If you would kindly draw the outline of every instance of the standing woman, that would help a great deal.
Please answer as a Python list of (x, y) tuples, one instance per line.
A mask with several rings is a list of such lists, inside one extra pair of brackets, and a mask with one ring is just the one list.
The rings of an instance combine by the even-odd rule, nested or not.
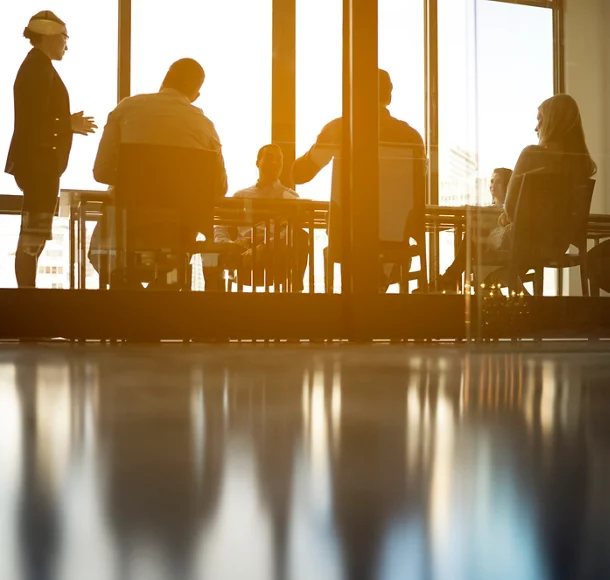
[(23, 194), (22, 217), (21, 228), (16, 252), (15, 269), (18, 287), (35, 287), (38, 260), (47, 241), (52, 238), (52, 223), (58, 196), (60, 178), (67, 167), (74, 133), (86, 135), (94, 132), (97, 127), (91, 117), (85, 117), (82, 112), (71, 114), (67, 89), (52, 64), (53, 60), (61, 61), (67, 49), (67, 31), (65, 23), (50, 11), (43, 11), (32, 17), (23, 34), (33, 46), (18, 71), (14, 86), (14, 130), (5, 171), (13, 175)]

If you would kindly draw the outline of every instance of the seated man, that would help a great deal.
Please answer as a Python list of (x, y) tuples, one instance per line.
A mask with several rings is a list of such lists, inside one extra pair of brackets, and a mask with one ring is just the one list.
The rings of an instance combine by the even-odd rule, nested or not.
[[(379, 134), (378, 139), (380, 147), (380, 183), (396, 183), (388, 164), (382, 164), (381, 147), (412, 150), (414, 165), (414, 195), (412, 209), (409, 213), (405, 231), (407, 236), (417, 238), (419, 230), (423, 228), (425, 201), (425, 188), (426, 154), (423, 140), (418, 131), (405, 122), (392, 116), (388, 108), (391, 104), (393, 87), (389, 73), (379, 68), (378, 78), (379, 82)], [(321, 170), (340, 154), (342, 135), (343, 118), (336, 118), (324, 126), (315, 143), (306, 153), (295, 161), (292, 172), (295, 183), (300, 184), (309, 182), (315, 178)], [(385, 292), (390, 284), (397, 280), (398, 269), (381, 268), (380, 291)], [(331, 200), (338, 198), (337, 191), (331, 193)], [(383, 174), (384, 168), (389, 173)], [(380, 198), (385, 194), (380, 191)], [(333, 179), (333, 190), (335, 189), (335, 183)]]
[[(256, 254), (256, 264), (252, 265), (252, 227), (240, 227), (232, 233), (230, 227), (216, 226), (214, 234), (214, 242), (240, 245), (244, 250), (238, 263), (224, 264), (220, 268), (237, 269), (239, 274), (249, 280), (249, 275), (253, 268), (255, 285), (264, 284), (264, 269), (268, 271), (272, 276), (285, 276), (286, 260), (286, 246), (281, 244), (274, 250), (273, 246), (264, 244), (264, 233), (262, 228), (258, 228), (255, 232)], [(256, 164), (259, 172), (259, 178), (255, 186), (235, 192), (233, 198), (256, 199), (298, 199), (298, 193), (284, 186), (279, 179), (283, 169), (283, 152), (277, 144), (264, 145), (259, 151)], [(305, 231), (298, 229), (295, 233), (297, 240), (297, 262), (292, 291), (299, 292), (303, 291), (303, 279), (308, 260), (309, 248), (309, 238)], [(218, 288), (219, 276), (220, 272), (206, 269), (206, 286)], [(284, 240), (284, 232), (280, 232), (280, 240)]]
[[(93, 172), (96, 181), (113, 186), (117, 183), (119, 148), (122, 143), (182, 147), (216, 152), (215, 183), (218, 190), (211, 193), (216, 197), (225, 196), (227, 189), (227, 179), (220, 141), (213, 123), (193, 103), (198, 99), (205, 77), (204, 69), (194, 59), (181, 59), (172, 64), (163, 82), (159, 92), (134, 96), (122, 100), (109, 116), (99, 147)], [(106, 239), (102, 239), (101, 227), (98, 223), (92, 237), (88, 258), (99, 273), (102, 267), (102, 257), (106, 256), (111, 245), (113, 224), (108, 224)], [(131, 285), (139, 286), (139, 281), (131, 281)], [(114, 265), (110, 263), (110, 271), (114, 272)], [(114, 276), (117, 284), (120, 276)], [(211, 192), (201, 192), (207, 196)]]

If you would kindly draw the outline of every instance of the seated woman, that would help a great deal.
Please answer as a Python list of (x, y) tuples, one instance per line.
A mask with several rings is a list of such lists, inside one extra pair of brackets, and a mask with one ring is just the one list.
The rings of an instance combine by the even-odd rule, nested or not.
[[(540, 144), (526, 147), (521, 153), (509, 182), (503, 211), (498, 220), (498, 225), (481, 244), (480, 249), (473, 243), (472, 251), (501, 250), (509, 249), (512, 241), (512, 225), (524, 176), (534, 172), (565, 175), (571, 178), (591, 178), (596, 172), (597, 168), (590, 155), (587, 145), (579, 109), (575, 100), (567, 94), (560, 94), (545, 101), (539, 106), (536, 130)], [(467, 247), (463, 243), (454, 262), (437, 281), (437, 288), (442, 291), (454, 289), (461, 279), (466, 267)]]

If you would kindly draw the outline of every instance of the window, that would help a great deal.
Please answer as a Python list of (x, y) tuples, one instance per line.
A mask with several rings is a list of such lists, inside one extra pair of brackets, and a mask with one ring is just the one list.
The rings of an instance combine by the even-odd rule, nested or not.
[[(73, 2), (69, 0), (48, 0), (43, 7), (53, 11), (67, 23), (69, 35), (68, 50), (63, 61), (55, 63), (56, 68), (64, 81), (70, 94), (72, 112), (84, 111), (95, 118), (100, 128), (96, 134), (87, 137), (75, 136), (70, 162), (61, 184), (63, 188), (78, 188), (99, 189), (92, 176), (92, 169), (102, 129), (108, 114), (116, 104), (117, 52), (117, 0), (89, 0), (85, 2)], [(21, 35), (31, 16), (41, 10), (41, 2), (30, 0), (21, 0), (17, 2), (9, 2), (3, 8), (3, 26), (4, 32), (0, 38), (0, 51), (2, 55), (2, 76), (0, 84), (0, 109), (6, 113), (0, 119), (0, 169), (3, 169), (13, 129), (13, 82), (18, 69), (30, 48), (29, 42)], [(19, 193), (12, 177), (1, 172), (0, 177), (0, 193)], [(96, 26), (91, 26), (93, 17)]]
[[(322, 127), (330, 121), (342, 115), (342, 0), (297, 0), (297, 91), (296, 148), (297, 156), (304, 154), (315, 141)], [(419, 0), (379, 0), (379, 66), (390, 73), (394, 87), (392, 104), (389, 109), (394, 116), (408, 122), (423, 135), (425, 127), (424, 52), (424, 22), (423, 3)], [(310, 183), (298, 186), (301, 197), (324, 200), (330, 199), (331, 166), (329, 165)]]
[(270, 141), (271, 132), (272, 0), (225, 0), (211, 3), (194, 0), (174, 0), (171, 5), (145, 0), (133, 0), (132, 93), (157, 91), (171, 63), (180, 58), (189, 57), (197, 59), (206, 71), (206, 79), (197, 104), (214, 123), (222, 142), (229, 182), (229, 193), (253, 184), (257, 180), (256, 155), (259, 148)]
[[(342, 115), (342, 0), (297, 0), (296, 61), (296, 155), (301, 156), (312, 146), (324, 125)], [(297, 187), (300, 197), (324, 200), (330, 200), (331, 168), (330, 164), (311, 182)]]
[(513, 168), (520, 152), (524, 147), (535, 142), (536, 111), (539, 103), (553, 95), (553, 15), (551, 9), (487, 0), (439, 0), (439, 144), (440, 204), (490, 203), (487, 187), (490, 173), (496, 167)]

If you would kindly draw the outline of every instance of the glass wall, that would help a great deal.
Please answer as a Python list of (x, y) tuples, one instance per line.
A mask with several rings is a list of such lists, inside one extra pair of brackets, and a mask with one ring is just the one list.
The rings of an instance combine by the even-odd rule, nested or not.
[[(296, 77), (297, 81), (296, 150), (297, 156), (303, 155), (315, 142), (318, 135), (325, 125), (342, 114), (342, 38), (343, 0), (297, 0), (297, 36)], [(424, 3), (419, 0), (379, 0), (379, 66), (389, 72), (394, 87), (392, 102), (389, 108), (393, 116), (407, 122), (423, 135), (425, 130), (424, 45)], [(310, 183), (297, 186), (299, 194), (302, 198), (330, 201), (332, 164), (328, 164)], [(323, 276), (321, 248), (327, 245), (326, 233), (318, 232), (315, 246), (320, 249), (316, 263), (320, 266), (315, 277), (322, 282)], [(336, 266), (335, 290), (340, 291), (339, 270)]]
[[(542, 101), (552, 96), (554, 91), (553, 26), (553, 13), (551, 9), (487, 0), (439, 0), (439, 201), (441, 205), (457, 206), (467, 204), (491, 206), (490, 180), (494, 168), (513, 169), (522, 149), (538, 141), (535, 133), (537, 109)], [(440, 269), (443, 273), (453, 259), (454, 238), (452, 233), (441, 234), (440, 255)], [(556, 274), (550, 270), (545, 277), (545, 294), (556, 294)]]
[[(324, 125), (342, 114), (342, 0), (297, 0), (297, 56), (296, 60), (297, 82), (296, 148), (297, 156), (304, 154), (313, 144)], [(394, 87), (391, 109), (392, 115), (409, 123), (423, 135), (425, 127), (424, 50), (424, 25), (423, 2), (419, 0), (379, 0), (379, 66), (390, 73)], [(297, 187), (301, 196), (313, 199), (330, 200), (331, 167), (327, 166), (312, 182)]]
[(220, 2), (202, 2), (198, 0), (176, 0), (161, 2), (134, 0), (132, 22), (132, 94), (158, 91), (169, 66), (176, 60), (186, 57), (197, 59), (206, 71), (206, 78), (200, 98), (196, 103), (214, 123), (222, 143), (229, 181), (229, 195), (237, 190), (254, 184), (257, 178), (256, 157), (259, 148), (271, 139), (272, 0), (224, 0)]
[[(117, 86), (117, 65), (118, 11), (117, 0), (88, 0), (84, 2), (74, 2), (70, 0), (49, 0), (43, 4), (38, 0), (20, 0), (3, 6), (3, 33), (0, 37), (0, 52), (2, 56), (0, 67), (0, 148), (0, 194), (20, 194), (12, 177), (3, 172), (6, 156), (13, 130), (13, 83), (18, 69), (31, 47), (22, 34), (31, 16), (43, 9), (51, 10), (67, 23), (69, 36), (68, 49), (63, 61), (54, 63), (70, 94), (72, 112), (84, 111), (88, 115), (94, 116), (101, 130), (87, 137), (75, 136), (69, 166), (61, 181), (62, 188), (106, 189), (94, 181), (92, 171), (94, 161), (106, 116), (116, 104)], [(68, 230), (67, 219), (57, 218), (54, 224), (54, 240), (48, 244), (39, 264), (38, 286), (42, 288), (68, 288)], [(13, 264), (20, 219), (16, 216), (0, 215), (0, 287), (12, 287), (16, 285)]]
[[(441, 205), (490, 204), (489, 179), (493, 167), (513, 167), (522, 147), (535, 142), (536, 107), (553, 92), (553, 10), (490, 0), (438, 0), (439, 98), (439, 188)], [(132, 0), (132, 94), (157, 91), (170, 64), (178, 58), (192, 57), (200, 61), (206, 71), (206, 79), (198, 105), (214, 123), (223, 142), (230, 194), (257, 181), (256, 152), (271, 136), (272, 0), (227, 0), (215, 3), (186, 0), (163, 1)], [(75, 138), (70, 164), (62, 182), (63, 188), (103, 188), (94, 182), (91, 170), (106, 116), (116, 103), (118, 0), (93, 0), (77, 3), (66, 0), (50, 0), (45, 6), (67, 21), (70, 35), (69, 50), (63, 62), (55, 63), (70, 92), (73, 112), (81, 110), (96, 117), (101, 130), (94, 136)], [(297, 0), (296, 71), (297, 108), (296, 121), (296, 154), (301, 155), (313, 144), (324, 124), (341, 115), (342, 91), (342, 0)], [(379, 66), (389, 71), (394, 87), (390, 112), (424, 134), (425, 126), (424, 32), (424, 0), (379, 0)], [(12, 80), (30, 45), (20, 35), (30, 16), (42, 8), (36, 0), (23, 0), (4, 10), (5, 33), (0, 39), (2, 54), (0, 96), (0, 164), (4, 162), (12, 130)], [(67, 287), (67, 223), (57, 218), (55, 241), (50, 244), (40, 265), (39, 280), (42, 287)], [(0, 286), (14, 286), (12, 263), (19, 221), (15, 216), (0, 216)], [(330, 165), (310, 183), (297, 187), (302, 198), (330, 200)], [(442, 272), (453, 258), (453, 234), (442, 236), (440, 259)], [(0, 193), (19, 193), (12, 178), (0, 172)], [(321, 290), (323, 278), (322, 259), (317, 255), (316, 286)], [(319, 250), (326, 244), (326, 233), (316, 232)], [(554, 291), (554, 276), (547, 276), (547, 294)]]

